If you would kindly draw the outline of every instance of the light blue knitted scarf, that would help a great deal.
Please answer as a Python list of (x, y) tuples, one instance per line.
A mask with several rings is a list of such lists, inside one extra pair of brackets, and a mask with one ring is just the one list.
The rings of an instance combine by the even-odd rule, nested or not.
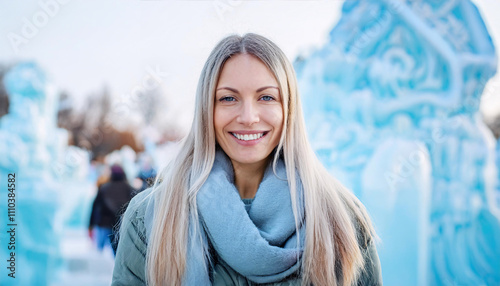
[(302, 186), (298, 178), (297, 185), (299, 203), (300, 233), (301, 247), (297, 250), (297, 237), (294, 218), (284, 162), (280, 160), (277, 165), (276, 171), (277, 177), (274, 173), (271, 165), (267, 167), (264, 176), (248, 213), (234, 184), (234, 176), (232, 166), (230, 161), (223, 151), (217, 150), (214, 165), (207, 180), (197, 194), (197, 204), (203, 240), (195, 239), (193, 235), (193, 220), (190, 219), (187, 264), (183, 285), (210, 285), (208, 270), (205, 260), (200, 251), (202, 242), (206, 247), (209, 238), (213, 247), (220, 257), (233, 269), (250, 280), (257, 283), (270, 283), (280, 281), (299, 270), (301, 264), (300, 260), (305, 239), (305, 231)]

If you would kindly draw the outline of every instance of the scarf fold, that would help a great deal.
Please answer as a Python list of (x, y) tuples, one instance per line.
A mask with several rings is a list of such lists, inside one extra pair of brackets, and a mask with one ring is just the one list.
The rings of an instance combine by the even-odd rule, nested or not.
[(247, 212), (244, 205), (234, 184), (234, 176), (231, 162), (225, 153), (221, 150), (217, 150), (214, 165), (208, 178), (197, 194), (197, 204), (202, 241), (194, 237), (194, 221), (190, 218), (187, 265), (183, 285), (210, 285), (205, 259), (201, 253), (202, 243), (206, 248), (209, 240), (221, 259), (233, 269), (250, 280), (257, 283), (270, 283), (280, 281), (299, 270), (305, 238), (305, 229), (302, 185), (297, 174), (297, 190), (299, 205), (300, 246), (297, 250), (297, 236), (289, 188), (286, 178), (286, 169), (283, 160), (278, 161), (275, 176), (271, 163), (267, 168), (252, 204), (251, 209)]

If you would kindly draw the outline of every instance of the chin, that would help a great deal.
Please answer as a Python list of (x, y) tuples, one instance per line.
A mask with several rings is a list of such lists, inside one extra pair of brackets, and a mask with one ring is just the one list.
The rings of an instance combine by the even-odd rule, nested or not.
[(241, 164), (252, 164), (262, 162), (262, 161), (267, 159), (268, 157), (269, 156), (261, 155), (239, 154), (237, 155), (233, 154), (233, 156), (229, 156), (233, 162), (234, 161), (235, 161)]

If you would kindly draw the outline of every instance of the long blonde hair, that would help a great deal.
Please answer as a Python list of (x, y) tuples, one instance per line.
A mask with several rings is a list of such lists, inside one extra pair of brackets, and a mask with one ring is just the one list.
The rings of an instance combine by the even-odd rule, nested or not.
[[(296, 169), (303, 185), (305, 204), (306, 240), (302, 266), (302, 285), (354, 285), (364, 264), (361, 245), (357, 238), (358, 231), (369, 237), (375, 234), (370, 220), (364, 207), (354, 195), (331, 176), (318, 160), (308, 142), (303, 118), (295, 73), (293, 67), (279, 47), (266, 38), (249, 32), (243, 36), (231, 35), (220, 41), (212, 51), (202, 70), (197, 89), (194, 119), (189, 133), (182, 143), (180, 151), (174, 160), (159, 174), (151, 194), (155, 196), (155, 212), (146, 255), (146, 279), (148, 285), (181, 285), (186, 265), (188, 233), (188, 222), (191, 215), (197, 221), (196, 195), (210, 173), (215, 157), (216, 144), (213, 121), (214, 99), (216, 86), (225, 61), (233, 55), (244, 53), (253, 55), (260, 59), (276, 77), (283, 100), (284, 120), (283, 130), (275, 154), (274, 165), (282, 152), (285, 162), (297, 229), (299, 225), (298, 218), (298, 205), (296, 195)], [(209, 259), (208, 250), (205, 246), (201, 251)]]

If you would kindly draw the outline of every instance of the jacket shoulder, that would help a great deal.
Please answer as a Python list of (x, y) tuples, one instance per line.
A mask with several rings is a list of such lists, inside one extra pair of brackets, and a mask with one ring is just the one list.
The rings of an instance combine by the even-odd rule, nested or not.
[(112, 285), (145, 285), (145, 267), (147, 247), (146, 229), (145, 222), (146, 211), (153, 195), (152, 190), (148, 189), (134, 196), (130, 202), (122, 218), (120, 227), (118, 244), (113, 275)]
[(145, 216), (146, 210), (149, 204), (152, 203), (153, 198), (154, 194), (153, 192), (153, 188), (149, 188), (145, 190), (141, 192), (140, 192), (133, 197), (129, 203), (127, 210), (133, 212), (136, 217), (139, 218), (144, 218)]

